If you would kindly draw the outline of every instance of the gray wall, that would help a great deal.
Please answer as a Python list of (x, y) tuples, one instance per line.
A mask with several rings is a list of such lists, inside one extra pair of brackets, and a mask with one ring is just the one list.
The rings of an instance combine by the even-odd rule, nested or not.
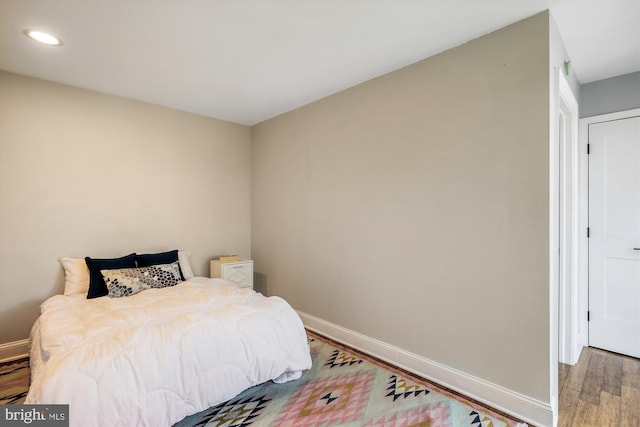
[(580, 116), (587, 117), (637, 108), (640, 108), (640, 72), (637, 72), (588, 83), (581, 85)]
[(428, 59), (331, 96), (253, 127), (252, 208), (252, 252), (257, 271), (262, 275), (266, 292), (283, 296), (299, 310), (388, 343), (547, 403), (550, 397), (549, 250), (549, 14), (543, 13)]
[(63, 270), (58, 261), (59, 257), (106, 257), (123, 255), (134, 251), (149, 252), (179, 248), (191, 251), (194, 273), (208, 276), (208, 260), (213, 256), (232, 251), (250, 257), (250, 200), (251, 132), (248, 127), (0, 71), (0, 296), (0, 344), (27, 338), (44, 299), (63, 290)]

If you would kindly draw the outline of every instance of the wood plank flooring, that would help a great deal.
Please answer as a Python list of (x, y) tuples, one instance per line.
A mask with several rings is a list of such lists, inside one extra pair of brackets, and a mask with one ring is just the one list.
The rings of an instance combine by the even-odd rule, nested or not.
[(559, 427), (640, 427), (640, 359), (634, 358), (588, 347), (583, 349), (579, 362), (574, 366), (559, 364)]

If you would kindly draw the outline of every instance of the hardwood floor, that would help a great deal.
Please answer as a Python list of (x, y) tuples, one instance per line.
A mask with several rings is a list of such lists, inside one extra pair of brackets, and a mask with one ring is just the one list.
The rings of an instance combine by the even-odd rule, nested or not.
[(579, 362), (574, 366), (559, 364), (559, 427), (585, 427), (589, 426), (606, 427), (640, 427), (640, 359), (634, 358), (588, 347), (583, 349)]

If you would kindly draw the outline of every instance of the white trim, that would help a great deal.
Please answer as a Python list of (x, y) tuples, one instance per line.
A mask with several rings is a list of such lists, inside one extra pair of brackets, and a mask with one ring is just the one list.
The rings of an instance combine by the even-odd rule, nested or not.
[(0, 344), (0, 363), (7, 362), (23, 358), (28, 357), (29, 346), (29, 342), (28, 338), (23, 340)]
[(551, 426), (553, 421), (552, 409), (550, 405), (501, 386), (447, 366), (381, 341), (302, 312), (297, 311), (307, 328), (403, 369), (416, 374), (492, 407), (538, 426)]
[[(581, 291), (579, 284), (579, 209), (578, 122), (579, 118), (578, 105), (574, 95), (561, 69), (558, 78), (558, 113), (556, 121), (558, 125), (559, 151), (559, 188), (560, 192), (559, 221), (560, 254), (559, 267), (559, 362), (567, 364), (576, 365), (583, 346), (581, 338), (585, 328), (579, 322), (579, 303)], [(559, 125), (560, 118), (564, 120), (564, 126)]]
[[(640, 116), (640, 108), (633, 109), (594, 116), (592, 116), (580, 119), (581, 125), (581, 130), (588, 130), (588, 125), (590, 124), (618, 120)], [(587, 139), (584, 140), (586, 145)], [(584, 135), (585, 137), (588, 135)]]
[(580, 331), (577, 338), (579, 345), (583, 347), (588, 346), (588, 323), (587, 319), (588, 303), (588, 268), (589, 270), (587, 229), (589, 225), (588, 218), (588, 159), (587, 148), (588, 136), (587, 127), (584, 123), (584, 119), (579, 119), (579, 153), (578, 157), (579, 179), (579, 256), (578, 276), (579, 294), (578, 308), (579, 314), (578, 319)]

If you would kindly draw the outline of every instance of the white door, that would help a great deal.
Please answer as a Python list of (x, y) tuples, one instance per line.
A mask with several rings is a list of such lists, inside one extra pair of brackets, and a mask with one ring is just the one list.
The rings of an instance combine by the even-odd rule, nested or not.
[(640, 358), (640, 116), (590, 124), (588, 130), (590, 148), (589, 161), (589, 308), (590, 314), (588, 345)]

